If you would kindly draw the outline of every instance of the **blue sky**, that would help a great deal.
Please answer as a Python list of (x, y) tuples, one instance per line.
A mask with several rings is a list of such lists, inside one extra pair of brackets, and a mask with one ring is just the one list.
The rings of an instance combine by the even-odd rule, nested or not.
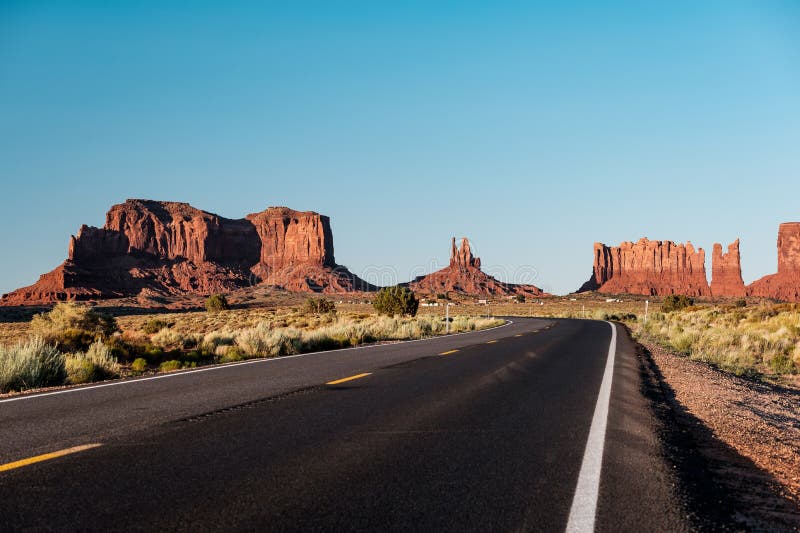
[(332, 217), (337, 260), (357, 273), (395, 271), (399, 282), (447, 261), (450, 236), (469, 236), (487, 269), (513, 281), (536, 275), (535, 284), (561, 294), (575, 289), (590, 276), (593, 242), (617, 243), (642, 237), (692, 242), (707, 249), (709, 273), (711, 244), (741, 238), (745, 282), (776, 271), (777, 224), (800, 217), (800, 5), (795, 1), (547, 2), (337, 2), (49, 2), (5, 0), (0, 9), (0, 293), (31, 283), (65, 259), (69, 238), (83, 224), (102, 225), (107, 208), (128, 198), (179, 200), (232, 218), (276, 204), (321, 212)]

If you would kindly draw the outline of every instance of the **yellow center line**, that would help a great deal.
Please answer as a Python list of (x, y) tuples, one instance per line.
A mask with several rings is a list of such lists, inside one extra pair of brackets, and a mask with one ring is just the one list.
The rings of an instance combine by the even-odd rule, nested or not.
[(439, 354), (440, 355), (449, 355), (455, 353), (459, 351), (458, 349), (454, 349), (452, 350), (446, 351)]
[(326, 385), (334, 385), (354, 380), (362, 378), (371, 375), (371, 373), (363, 373), (347, 377), (333, 381), (327, 382)]
[(7, 471), (49, 460), (91, 449), (103, 446), (99, 443), (93, 443), (73, 447), (36, 456), (0, 465), (0, 472)]
[(520, 334), (516, 334), (515, 337), (521, 337), (524, 335)]
[(496, 340), (491, 340), (487, 342), (487, 344), (491, 344), (499, 342)]

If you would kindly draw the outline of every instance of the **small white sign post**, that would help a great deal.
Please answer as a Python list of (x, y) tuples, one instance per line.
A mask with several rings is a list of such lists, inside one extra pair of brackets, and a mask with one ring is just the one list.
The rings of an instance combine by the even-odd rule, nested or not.
[(646, 300), (645, 305), (645, 311), (644, 322), (647, 323), (648, 317), (649, 304), (649, 300)]

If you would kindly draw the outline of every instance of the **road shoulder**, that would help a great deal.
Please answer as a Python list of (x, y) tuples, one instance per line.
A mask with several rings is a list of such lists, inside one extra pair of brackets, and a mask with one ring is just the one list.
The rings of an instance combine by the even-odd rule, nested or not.
[(797, 467), (789, 462), (798, 460), (796, 452), (785, 454), (776, 460), (776, 452), (764, 453), (763, 445), (780, 452), (799, 430), (795, 427), (778, 435), (778, 427), (788, 421), (771, 415), (759, 407), (770, 405), (773, 410), (788, 402), (796, 406), (799, 399), (778, 396), (767, 386), (761, 386), (667, 352), (655, 346), (635, 345), (641, 370), (643, 390), (659, 423), (659, 433), (665, 458), (674, 467), (679, 490), (684, 500), (693, 511), (690, 519), (697, 529), (712, 529), (788, 531), (800, 530), (800, 511), (790, 492), (776, 480), (774, 467), (779, 466), (783, 472), (797, 477)]

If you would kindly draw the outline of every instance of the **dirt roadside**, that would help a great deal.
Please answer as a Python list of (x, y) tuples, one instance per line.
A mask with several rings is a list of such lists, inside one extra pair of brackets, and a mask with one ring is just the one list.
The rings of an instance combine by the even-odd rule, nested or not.
[(663, 424), (662, 433), (666, 453), (678, 471), (691, 508), (695, 509), (696, 522), (701, 530), (724, 523), (733, 530), (778, 531), (800, 531), (800, 391), (740, 378), (717, 370), (705, 364), (676, 355), (650, 343), (643, 343), (638, 346), (645, 390)]

